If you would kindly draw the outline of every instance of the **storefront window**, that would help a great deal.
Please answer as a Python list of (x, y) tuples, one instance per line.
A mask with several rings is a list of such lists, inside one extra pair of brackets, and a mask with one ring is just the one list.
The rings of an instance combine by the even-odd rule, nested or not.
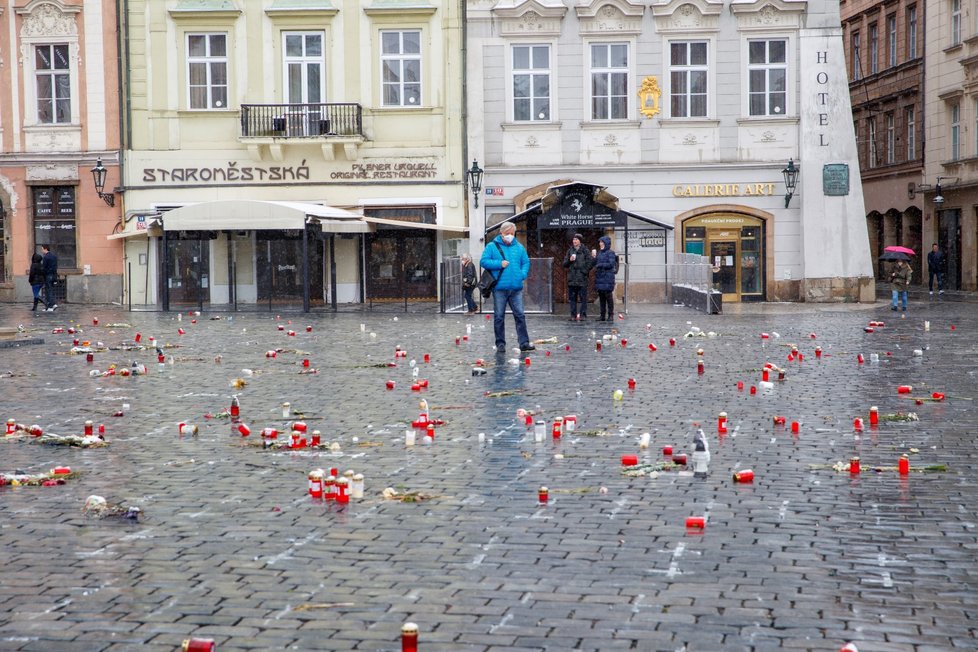
[(52, 187), (34, 187), (33, 192), (33, 209), (34, 243), (36, 248), (47, 244), (58, 258), (59, 269), (74, 269), (78, 267), (77, 260), (75, 190), (74, 186), (54, 186)]
[(724, 294), (724, 301), (763, 300), (765, 289), (765, 261), (764, 228), (762, 220), (745, 214), (731, 213), (711, 213), (687, 220), (683, 228), (683, 252), (708, 256), (712, 269), (712, 286)]

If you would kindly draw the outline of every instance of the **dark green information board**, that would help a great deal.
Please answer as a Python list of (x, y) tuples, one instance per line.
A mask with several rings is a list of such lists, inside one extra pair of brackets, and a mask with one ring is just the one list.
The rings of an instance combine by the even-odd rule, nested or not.
[(823, 193), (827, 196), (844, 196), (848, 195), (850, 190), (849, 177), (849, 168), (848, 164), (826, 164), (823, 168)]

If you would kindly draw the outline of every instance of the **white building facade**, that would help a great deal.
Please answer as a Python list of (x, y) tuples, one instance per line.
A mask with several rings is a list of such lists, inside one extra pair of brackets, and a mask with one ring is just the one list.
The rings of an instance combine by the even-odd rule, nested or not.
[[(485, 168), (483, 204), (471, 219), (472, 241), (504, 219), (514, 216), (533, 256), (558, 258), (578, 231), (592, 247), (600, 235), (611, 234), (616, 253), (627, 256), (630, 298), (656, 300), (667, 296), (669, 262), (679, 253), (705, 254), (713, 265), (712, 285), (723, 292), (725, 301), (873, 301), (874, 287), (837, 4), (831, 0), (658, 0), (648, 3), (608, 0), (575, 3), (540, 0), (494, 2), (479, 0), (467, 3), (469, 149)], [(528, 208), (570, 200), (561, 189), (573, 183), (592, 188), (625, 217), (616, 222), (544, 219)], [(797, 185), (789, 199), (783, 172), (790, 164), (798, 170)], [(555, 264), (553, 289), (559, 303), (563, 290), (561, 269)]]

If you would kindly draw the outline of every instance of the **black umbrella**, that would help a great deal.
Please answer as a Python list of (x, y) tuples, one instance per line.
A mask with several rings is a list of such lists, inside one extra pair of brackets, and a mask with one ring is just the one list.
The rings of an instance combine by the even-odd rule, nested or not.
[(911, 256), (903, 252), (897, 251), (885, 251), (884, 254), (879, 257), (879, 261), (896, 261), (900, 260), (907, 261), (911, 260), (913, 258)]

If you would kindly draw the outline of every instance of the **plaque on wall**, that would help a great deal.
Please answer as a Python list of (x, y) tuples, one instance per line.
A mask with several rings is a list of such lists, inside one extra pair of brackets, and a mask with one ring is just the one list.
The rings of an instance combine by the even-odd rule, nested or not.
[(823, 193), (827, 196), (845, 196), (849, 194), (849, 168), (848, 164), (827, 164), (823, 166)]

